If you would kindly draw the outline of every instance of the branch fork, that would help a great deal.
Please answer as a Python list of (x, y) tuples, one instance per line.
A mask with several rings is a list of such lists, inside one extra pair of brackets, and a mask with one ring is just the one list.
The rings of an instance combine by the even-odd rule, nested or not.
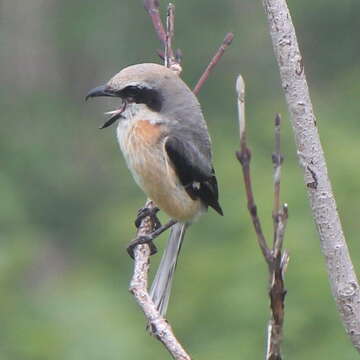
[(272, 155), (272, 160), (274, 168), (274, 204), (272, 213), (273, 223), (273, 242), (271, 248), (268, 244), (264, 235), (259, 217), (258, 216), (253, 192), (250, 168), (251, 156), (251, 151), (247, 145), (246, 138), (245, 103), (245, 84), (243, 79), (240, 74), (236, 82), (236, 88), (238, 100), (238, 115), (240, 134), (240, 150), (236, 152), (236, 156), (242, 167), (243, 176), (247, 200), (247, 205), (257, 238), (258, 244), (268, 268), (269, 280), (269, 294), (271, 314), (267, 330), (266, 360), (281, 360), (281, 346), (283, 330), (285, 299), (286, 292), (284, 282), (284, 277), (289, 258), (287, 251), (283, 251), (283, 243), (285, 230), (288, 218), (288, 208), (287, 203), (281, 206), (280, 195), (281, 166), (283, 161), (283, 157), (280, 151), (280, 128), (281, 120), (280, 115), (276, 115), (275, 120), (275, 149)]

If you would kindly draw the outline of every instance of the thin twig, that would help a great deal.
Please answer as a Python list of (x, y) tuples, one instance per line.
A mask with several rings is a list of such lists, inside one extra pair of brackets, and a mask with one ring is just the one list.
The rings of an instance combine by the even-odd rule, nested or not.
[(343, 231), (329, 177), (322, 147), (304, 70), (304, 66), (297, 40), (295, 30), (287, 4), (285, 0), (263, 0), (263, 6), (268, 19), (269, 29), (275, 54), (278, 64), (283, 88), (291, 117), (291, 122), (295, 136), (298, 153), (299, 161), (304, 170), (305, 182), (315, 222), (318, 230), (322, 252), (326, 262), (332, 293), (346, 331), (356, 349), (360, 352), (360, 287), (350, 256)]
[(166, 40), (166, 34), (161, 18), (159, 8), (159, 1), (157, 0), (144, 0), (144, 6), (150, 17), (152, 21), (154, 29), (160, 41), (162, 46), (165, 48)]
[(175, 11), (175, 6), (171, 3), (169, 3), (167, 12), (166, 21), (166, 31), (161, 19), (158, 0), (144, 0), (144, 6), (146, 10), (151, 18), (153, 25), (155, 31), (157, 35), (164, 50), (157, 49), (156, 51), (160, 58), (164, 61), (164, 65), (172, 70), (177, 74), (180, 75), (182, 69), (180, 64), (181, 60), (181, 52), (178, 48), (174, 54), (172, 47), (172, 39), (174, 35)]
[(280, 117), (278, 114), (275, 119), (275, 148), (272, 158), (274, 166), (274, 205), (272, 214), (274, 221), (274, 238), (272, 250), (269, 248), (262, 230), (259, 217), (258, 218), (253, 192), (250, 171), (250, 166), (251, 152), (247, 145), (246, 140), (245, 103), (245, 84), (243, 78), (239, 74), (236, 84), (240, 138), (240, 151), (236, 152), (237, 157), (242, 166), (243, 175), (249, 212), (253, 223), (259, 247), (268, 266), (269, 278), (269, 293), (271, 314), (267, 331), (267, 344), (265, 358), (267, 360), (281, 360), (281, 345), (283, 329), (284, 315), (284, 303), (286, 291), (284, 285), (284, 276), (289, 259), (287, 252), (282, 253), (283, 240), (288, 217), (288, 212), (286, 204), (280, 209), (280, 181), (282, 158), (280, 150)]
[(167, 67), (171, 67), (172, 63), (175, 61), (172, 48), (172, 39), (174, 35), (174, 30), (175, 12), (175, 8), (173, 4), (169, 3), (167, 11), (166, 24), (166, 35), (165, 42), (164, 61), (164, 65)]
[(234, 33), (227, 33), (221, 45), (213, 57), (205, 70), (201, 76), (193, 90), (193, 91), (196, 96), (199, 92), (201, 88), (208, 78), (212, 70), (216, 65), (217, 64), (224, 53), (226, 49), (231, 43), (234, 37)]
[(273, 247), (273, 253), (274, 257), (277, 257), (278, 253), (281, 253), (283, 245), (283, 241), (285, 229), (287, 223), (288, 217), (288, 206), (285, 202), (281, 210), (280, 208), (277, 214), (277, 224), (274, 242)]
[[(129, 291), (132, 293), (140, 307), (141, 307), (148, 322), (150, 331), (157, 339), (163, 343), (175, 360), (191, 360), (190, 356), (189, 356), (176, 338), (169, 323), (160, 314), (152, 300), (148, 292), (148, 275), (150, 263), (150, 247), (146, 244), (140, 244), (135, 247), (134, 252), (134, 272), (130, 284)], [(145, 217), (142, 221), (137, 233), (137, 236), (145, 235), (151, 233), (154, 228), (151, 217)], [(151, 202), (147, 202), (146, 206), (150, 209), (155, 205)]]
[(246, 145), (246, 128), (245, 107), (245, 84), (244, 80), (241, 75), (239, 75), (236, 82), (237, 101), (238, 115), (239, 129), (240, 147), (241, 151), (245, 151)]
[(256, 233), (259, 246), (268, 265), (270, 267), (272, 260), (272, 256), (263, 233), (260, 220), (257, 214), (257, 209), (254, 198), (252, 187), (250, 168), (251, 152), (247, 145), (246, 140), (245, 113), (244, 109), (245, 105), (245, 84), (241, 75), (237, 78), (236, 89), (238, 96), (238, 101), (239, 117), (238, 117), (240, 132), (240, 151), (235, 152), (237, 157), (242, 166), (243, 176), (247, 199), (247, 206), (252, 219), (253, 225)]
[(282, 248), (285, 230), (288, 218), (287, 205), (284, 205), (283, 209), (277, 214), (277, 225), (274, 244), (272, 269), (269, 295), (270, 299), (271, 317), (269, 321), (268, 330), (268, 336), (266, 356), (266, 360), (282, 360), (281, 351), (281, 344), (283, 336), (284, 306), (286, 291), (284, 283), (284, 276), (289, 259), (287, 251), (282, 254)]
[(268, 327), (268, 340), (267, 345), (266, 360), (281, 360), (281, 345), (283, 334), (284, 310), (284, 304), (286, 292), (283, 279), (289, 259), (287, 252), (282, 256), (283, 240), (288, 218), (288, 207), (285, 203), (281, 209), (280, 204), (281, 167), (283, 161), (283, 157), (281, 153), (281, 118), (278, 113), (275, 118), (274, 127), (274, 137), (275, 147), (272, 156), (272, 160), (274, 167), (273, 181), (274, 183), (274, 201), (272, 214), (274, 226), (274, 235), (272, 253), (273, 260), (271, 268), (271, 274), (270, 289), (269, 293), (270, 299), (271, 316)]
[(281, 170), (282, 158), (280, 150), (280, 143), (281, 131), (280, 133), (281, 118), (278, 113), (275, 118), (275, 148), (274, 152), (272, 156), (272, 160), (274, 168), (274, 203), (272, 217), (273, 215), (274, 233), (274, 238), (273, 249), (275, 245), (276, 235), (279, 220), (278, 216), (280, 212), (280, 188)]

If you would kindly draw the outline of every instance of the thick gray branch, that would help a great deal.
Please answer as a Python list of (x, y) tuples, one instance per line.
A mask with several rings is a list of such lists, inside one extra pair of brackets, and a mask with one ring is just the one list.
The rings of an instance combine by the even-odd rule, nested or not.
[(281, 79), (291, 118), (296, 141), (300, 164), (304, 169), (306, 184), (314, 219), (320, 236), (321, 248), (326, 261), (332, 292), (346, 330), (349, 335), (354, 346), (360, 353), (360, 298), (359, 287), (342, 229), (335, 201), (327, 171), (326, 164), (321, 144), (304, 71), (303, 61), (300, 53), (292, 20), (285, 0), (263, 0), (263, 4), (268, 20), (274, 50), (280, 70)]

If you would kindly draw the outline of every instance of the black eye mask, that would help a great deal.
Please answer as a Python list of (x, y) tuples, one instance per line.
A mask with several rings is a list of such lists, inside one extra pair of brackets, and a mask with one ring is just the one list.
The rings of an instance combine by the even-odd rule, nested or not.
[(144, 104), (148, 106), (152, 111), (159, 112), (162, 106), (162, 98), (160, 93), (156, 90), (138, 86), (128, 86), (122, 90), (120, 95), (125, 101), (134, 102), (140, 104)]

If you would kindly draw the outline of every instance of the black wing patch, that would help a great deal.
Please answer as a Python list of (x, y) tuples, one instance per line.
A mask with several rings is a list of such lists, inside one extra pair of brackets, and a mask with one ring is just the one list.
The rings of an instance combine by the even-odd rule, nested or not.
[(165, 149), (174, 166), (176, 173), (179, 178), (181, 183), (185, 188), (190, 197), (194, 200), (200, 198), (204, 204), (211, 207), (221, 215), (224, 215), (218, 200), (218, 188), (214, 170), (209, 163), (209, 161), (190, 143), (184, 143), (177, 138), (170, 135), (166, 140), (165, 145)]

